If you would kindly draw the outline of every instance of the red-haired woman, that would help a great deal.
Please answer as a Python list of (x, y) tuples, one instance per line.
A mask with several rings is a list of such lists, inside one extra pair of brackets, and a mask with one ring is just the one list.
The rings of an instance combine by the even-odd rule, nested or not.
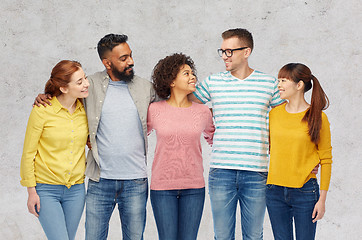
[[(270, 163), (267, 184), (267, 191), (266, 198), (268, 211), (275, 239), (293, 239), (293, 219), (295, 224), (296, 234), (296, 239), (314, 239), (316, 230), (316, 222), (322, 218), (325, 212), (325, 203), (330, 180), (332, 163), (330, 126), (326, 114), (321, 111), (328, 107), (329, 103), (328, 99), (317, 79), (306, 65), (298, 63), (289, 63), (281, 68), (278, 74), (280, 97), (288, 102), (273, 109), (270, 113)], [(320, 163), (321, 171), (320, 190), (315, 174), (311, 173), (312, 169)], [(310, 105), (306, 102), (304, 94), (313, 87)]]
[(88, 134), (88, 128), (86, 114), (81, 99), (87, 97), (89, 84), (80, 63), (73, 61), (63, 60), (53, 68), (50, 79), (46, 82), (45, 93), (52, 95), (51, 106), (45, 107), (33, 107), (28, 122), (25, 138), (20, 170), (21, 176), (21, 184), (28, 189), (28, 210), (38, 218), (48, 239), (55, 240), (74, 239), (84, 207), (85, 195), (84, 181), (85, 161), (85, 147)]

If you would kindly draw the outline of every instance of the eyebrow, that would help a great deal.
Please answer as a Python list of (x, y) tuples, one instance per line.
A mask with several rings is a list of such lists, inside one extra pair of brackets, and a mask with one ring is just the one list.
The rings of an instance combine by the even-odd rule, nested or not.
[(132, 54), (132, 50), (130, 54), (125, 54), (119, 57), (119, 59), (125, 57), (131, 56)]

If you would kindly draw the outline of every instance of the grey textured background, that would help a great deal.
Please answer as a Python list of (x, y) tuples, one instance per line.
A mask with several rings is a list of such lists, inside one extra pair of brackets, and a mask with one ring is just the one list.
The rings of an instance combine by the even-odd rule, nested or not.
[[(318, 224), (317, 239), (361, 239), (362, 233), (361, 222), (362, 218), (361, 163), (361, 130), (362, 113), (360, 105), (362, 98), (362, 88), (358, 78), (362, 75), (361, 60), (361, 33), (362, 10), (360, 0), (314, 0), (294, 1), (290, 0), (268, 1), (247, 0), (243, 1), (194, 1), (154, 1), (85, 0), (43, 1), (2, 0), (0, 4), (0, 22), (1, 26), (0, 43), (1, 54), (0, 95), (1, 100), (0, 121), (1, 126), (0, 153), (0, 239), (46, 239), (36, 218), (27, 212), (26, 204), (27, 196), (26, 189), (20, 186), (19, 167), (26, 124), (34, 97), (41, 92), (53, 66), (61, 59), (72, 59), (80, 61), (89, 75), (104, 68), (97, 56), (96, 45), (99, 39), (109, 32), (127, 34), (134, 56), (136, 74), (149, 79), (154, 65), (161, 58), (173, 52), (184, 52), (193, 58), (197, 66), (199, 79), (224, 69), (223, 63), (215, 51), (221, 44), (220, 34), (227, 29), (237, 27), (247, 28), (254, 34), (255, 48), (250, 60), (251, 67), (276, 76), (281, 66), (289, 62), (302, 62), (309, 66), (320, 81), (331, 101), (331, 106), (326, 112), (331, 123), (334, 162), (331, 183), (326, 206), (326, 215)], [(199, 239), (213, 239), (213, 232), (210, 205), (207, 195), (204, 213), (199, 233)], [(150, 205), (148, 205), (148, 214), (145, 236), (146, 240), (157, 239), (157, 233)], [(111, 221), (109, 239), (121, 239), (118, 217), (116, 212)], [(204, 142), (205, 178), (207, 174), (210, 149)], [(264, 234), (266, 239), (273, 239), (267, 215)], [(150, 139), (149, 166), (152, 161), (155, 139), (154, 134)], [(78, 230), (77, 239), (84, 239), (84, 217)], [(239, 219), (237, 225), (237, 239), (241, 239)]]

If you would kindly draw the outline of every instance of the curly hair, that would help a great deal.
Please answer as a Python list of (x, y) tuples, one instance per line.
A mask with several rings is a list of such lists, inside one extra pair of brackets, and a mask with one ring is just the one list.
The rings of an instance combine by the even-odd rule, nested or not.
[(196, 76), (196, 71), (195, 66), (193, 61), (190, 57), (185, 55), (182, 53), (175, 53), (160, 60), (156, 65), (153, 70), (152, 76), (153, 86), (158, 96), (162, 98), (166, 99), (170, 96), (171, 92), (171, 86), (170, 88), (171, 83), (175, 80), (182, 66), (186, 64), (189, 66)]

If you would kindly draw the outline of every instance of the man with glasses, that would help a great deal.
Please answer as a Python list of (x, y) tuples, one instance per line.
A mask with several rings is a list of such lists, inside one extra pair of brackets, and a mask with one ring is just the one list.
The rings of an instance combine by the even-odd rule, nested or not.
[(242, 234), (244, 239), (263, 239), (263, 225), (266, 206), (265, 195), (268, 164), (269, 133), (268, 126), (268, 114), (271, 107), (275, 107), (283, 102), (279, 96), (276, 79), (271, 76), (250, 68), (248, 64), (248, 59), (253, 49), (253, 37), (246, 29), (237, 29), (226, 30), (222, 35), (223, 41), (218, 53), (225, 63), (226, 71), (211, 75), (199, 84), (191, 99), (204, 103), (211, 101), (212, 105), (216, 129), (211, 157), (209, 177), (209, 189), (214, 225), (215, 239), (235, 239), (236, 208), (239, 201), (241, 212)]

